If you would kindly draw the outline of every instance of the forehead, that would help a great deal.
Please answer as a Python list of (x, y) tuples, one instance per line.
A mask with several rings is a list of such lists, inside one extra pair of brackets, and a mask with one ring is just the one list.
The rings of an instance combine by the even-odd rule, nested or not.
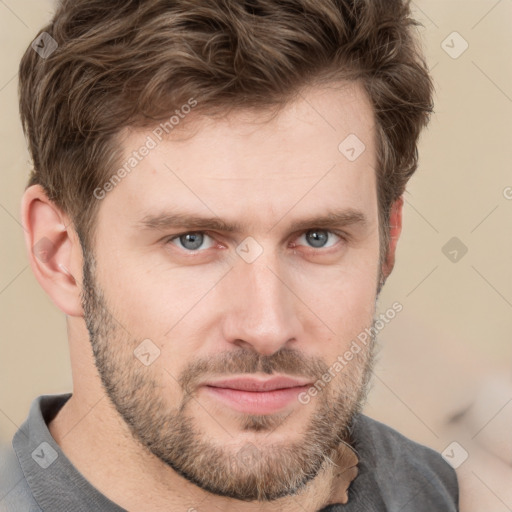
[(245, 219), (248, 223), (272, 226), (281, 217), (296, 209), (297, 214), (313, 210), (320, 215), (322, 207), (337, 209), (341, 206), (366, 210), (370, 218), (375, 212), (375, 139), (374, 114), (370, 103), (360, 84), (347, 83), (334, 86), (303, 90), (296, 98), (271, 117), (265, 112), (235, 110), (221, 118), (187, 114), (195, 117), (162, 137), (162, 128), (125, 131), (120, 139), (124, 152), (120, 168), (127, 170), (107, 194), (100, 209), (100, 216), (110, 217), (122, 213), (122, 218), (130, 222), (169, 208), (219, 216), (226, 220)]

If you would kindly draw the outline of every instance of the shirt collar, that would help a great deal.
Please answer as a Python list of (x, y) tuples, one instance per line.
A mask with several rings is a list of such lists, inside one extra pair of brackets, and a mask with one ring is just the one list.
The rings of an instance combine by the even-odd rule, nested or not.
[[(34, 498), (42, 510), (50, 510), (54, 512), (68, 512), (72, 510), (78, 512), (86, 512), (92, 510), (100, 510), (108, 512), (127, 512), (101, 493), (87, 481), (64, 454), (52, 436), (47, 425), (71, 396), (71, 393), (58, 395), (42, 395), (33, 400), (28, 417), (13, 437), (12, 445), (16, 453), (26, 480)], [(65, 492), (72, 488), (72, 492)]]

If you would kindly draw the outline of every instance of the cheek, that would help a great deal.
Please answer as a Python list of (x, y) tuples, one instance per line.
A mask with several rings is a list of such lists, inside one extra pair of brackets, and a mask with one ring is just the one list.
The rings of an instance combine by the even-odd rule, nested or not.
[(328, 268), (317, 268), (302, 279), (298, 288), (298, 294), (320, 319), (336, 333), (337, 349), (341, 349), (366, 328), (371, 324), (375, 310), (375, 304), (378, 275), (377, 246), (375, 246), (374, 255), (370, 258), (361, 253), (351, 257), (351, 261), (347, 260), (342, 264)]
[[(143, 339), (148, 338), (154, 341), (159, 347), (165, 347), (171, 339), (182, 339), (185, 334), (190, 338), (195, 339), (194, 335), (202, 330), (202, 325), (208, 321), (209, 311), (214, 312), (210, 298), (212, 290), (227, 271), (224, 267), (192, 267), (170, 268), (166, 266), (137, 261), (132, 262), (126, 257), (122, 266), (114, 266), (114, 270), (106, 280), (104, 290), (115, 317), (133, 337)], [(186, 344), (193, 348), (198, 348), (191, 344)], [(178, 343), (178, 351), (182, 344)]]
[(143, 339), (148, 338), (153, 339), (163, 328), (157, 324), (165, 319), (161, 316), (162, 305), (167, 298), (159, 296), (160, 291), (155, 288), (144, 271), (139, 268), (126, 256), (122, 258), (114, 254), (104, 254), (102, 258), (98, 260), (97, 279), (105, 296), (106, 304), (110, 313), (117, 322), (118, 326), (124, 328), (123, 333), (135, 339)]

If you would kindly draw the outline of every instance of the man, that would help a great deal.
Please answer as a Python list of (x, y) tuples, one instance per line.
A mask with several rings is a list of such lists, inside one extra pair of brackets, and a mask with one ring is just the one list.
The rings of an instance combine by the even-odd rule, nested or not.
[(3, 462), (2, 506), (5, 510), (208, 511), (458, 511), (458, 491), (455, 473), (436, 452), (410, 441), (392, 429), (361, 414), (371, 376), (377, 330), (376, 300), (394, 265), (406, 183), (417, 167), (417, 140), (432, 110), (432, 83), (413, 35), (409, 4), (398, 0), (302, 0), (134, 1), (65, 0), (25, 54), (20, 67), (20, 111), (35, 166), (21, 204), (31, 266), (39, 283), (67, 317), (74, 386), (71, 394), (38, 396)]

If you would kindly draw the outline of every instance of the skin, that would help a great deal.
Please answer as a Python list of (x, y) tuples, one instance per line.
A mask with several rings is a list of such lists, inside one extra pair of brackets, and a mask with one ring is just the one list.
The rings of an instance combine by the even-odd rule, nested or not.
[[(307, 404), (294, 401), (276, 414), (249, 415), (226, 407), (199, 385), (205, 380), (245, 374), (267, 377), (271, 374), (307, 377), (314, 383), (373, 321), (380, 277), (385, 280), (391, 271), (402, 222), (402, 198), (392, 206), (389, 253), (380, 268), (374, 117), (371, 106), (360, 85), (339, 83), (337, 87), (310, 87), (272, 118), (259, 113), (237, 110), (218, 120), (199, 116), (160, 142), (101, 202), (92, 253), (84, 254), (69, 218), (48, 199), (39, 185), (28, 188), (22, 200), (22, 214), (30, 262), (36, 278), (57, 306), (66, 314), (73, 378), (73, 395), (49, 425), (50, 432), (71, 462), (99, 491), (129, 511), (191, 510), (262, 511), (320, 510), (328, 501), (336, 481), (336, 466), (331, 462), (352, 418), (363, 404), (373, 358), (370, 343)], [(240, 232), (207, 231), (194, 253), (192, 242), (173, 236), (201, 231), (186, 224), (175, 228), (142, 229), (141, 219), (170, 208), (241, 224)], [(335, 227), (311, 224), (297, 232), (292, 223), (348, 207), (363, 213), (367, 222)], [(338, 145), (352, 132), (365, 143), (366, 150), (352, 163), (338, 150)], [(149, 130), (124, 130), (120, 139), (127, 156), (146, 141)], [(146, 339), (161, 352), (147, 367), (134, 356), (134, 350)], [(236, 251), (248, 236), (255, 240), (262, 253), (249, 264)], [(54, 246), (48, 258), (36, 258), (30, 248), (46, 236)], [(310, 234), (315, 231), (326, 237), (316, 241)]]

